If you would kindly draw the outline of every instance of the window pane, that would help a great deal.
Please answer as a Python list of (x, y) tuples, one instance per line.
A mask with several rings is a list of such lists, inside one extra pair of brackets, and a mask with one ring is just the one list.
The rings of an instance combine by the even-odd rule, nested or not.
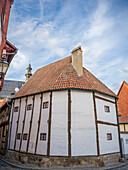
[(104, 106), (105, 113), (106, 112), (110, 112), (110, 107), (108, 106)]
[(111, 133), (107, 133), (107, 140), (112, 140), (112, 134)]
[(125, 124), (125, 130), (128, 131), (128, 124)]
[(120, 131), (124, 131), (124, 125), (122, 124), (120, 124)]

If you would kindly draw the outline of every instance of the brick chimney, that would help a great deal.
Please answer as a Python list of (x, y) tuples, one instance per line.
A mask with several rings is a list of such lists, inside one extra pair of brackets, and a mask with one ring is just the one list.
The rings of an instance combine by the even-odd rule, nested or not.
[(78, 47), (72, 50), (72, 64), (75, 69), (76, 69), (78, 76), (82, 76), (83, 74), (83, 70), (82, 57), (82, 51), (81, 46)]

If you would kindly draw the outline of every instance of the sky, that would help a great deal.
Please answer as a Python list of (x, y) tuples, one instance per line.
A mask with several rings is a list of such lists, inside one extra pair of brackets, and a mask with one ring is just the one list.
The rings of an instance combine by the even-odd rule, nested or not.
[(124, 79), (128, 83), (128, 0), (21, 0), (14, 0), (11, 10), (8, 32), (8, 40), (18, 48), (18, 52), (15, 56), (10, 66), (5, 79), (18, 80), (25, 80), (26, 68), (30, 62), (32, 66), (32, 74), (39, 68), (56, 61), (71, 55), (71, 51), (78, 46), (82, 46), (83, 56), (83, 66), (87, 69), (106, 85), (113, 91), (117, 93)]

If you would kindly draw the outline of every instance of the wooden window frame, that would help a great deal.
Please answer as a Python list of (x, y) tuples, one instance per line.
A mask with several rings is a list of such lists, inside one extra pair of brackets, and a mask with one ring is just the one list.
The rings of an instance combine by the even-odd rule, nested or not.
[(43, 102), (43, 109), (47, 109), (49, 104), (48, 100), (47, 102)]
[(21, 138), (21, 133), (17, 133), (17, 140), (20, 140)]
[(104, 111), (108, 113), (110, 113), (110, 106), (105, 105), (104, 107)]
[(107, 141), (112, 140), (112, 133), (107, 133)]
[(27, 140), (28, 138), (28, 133), (24, 133), (23, 136), (23, 140)]
[(15, 107), (14, 108), (14, 112), (18, 112), (19, 107), (17, 106)]
[(27, 111), (32, 110), (32, 104), (28, 104), (27, 107)]
[(45, 133), (40, 133), (40, 140), (42, 141), (46, 141), (47, 138), (47, 134)]

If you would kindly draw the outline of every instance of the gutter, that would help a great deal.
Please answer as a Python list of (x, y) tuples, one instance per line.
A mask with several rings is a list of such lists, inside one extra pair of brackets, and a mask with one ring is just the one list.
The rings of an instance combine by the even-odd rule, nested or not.
[(64, 89), (53, 89), (49, 90), (51, 89), (48, 90), (39, 92), (26, 95), (12, 98), (11, 100), (19, 99), (25, 97), (29, 96), (36, 95), (49, 92), (55, 91), (59, 91), (72, 90), (84, 91), (89, 92), (94, 92), (105, 95), (109, 97), (117, 98), (115, 99), (118, 100), (118, 97), (117, 97), (113, 95), (106, 94), (106, 93), (95, 90), (90, 89), (86, 89), (72, 88), (66, 88)]

